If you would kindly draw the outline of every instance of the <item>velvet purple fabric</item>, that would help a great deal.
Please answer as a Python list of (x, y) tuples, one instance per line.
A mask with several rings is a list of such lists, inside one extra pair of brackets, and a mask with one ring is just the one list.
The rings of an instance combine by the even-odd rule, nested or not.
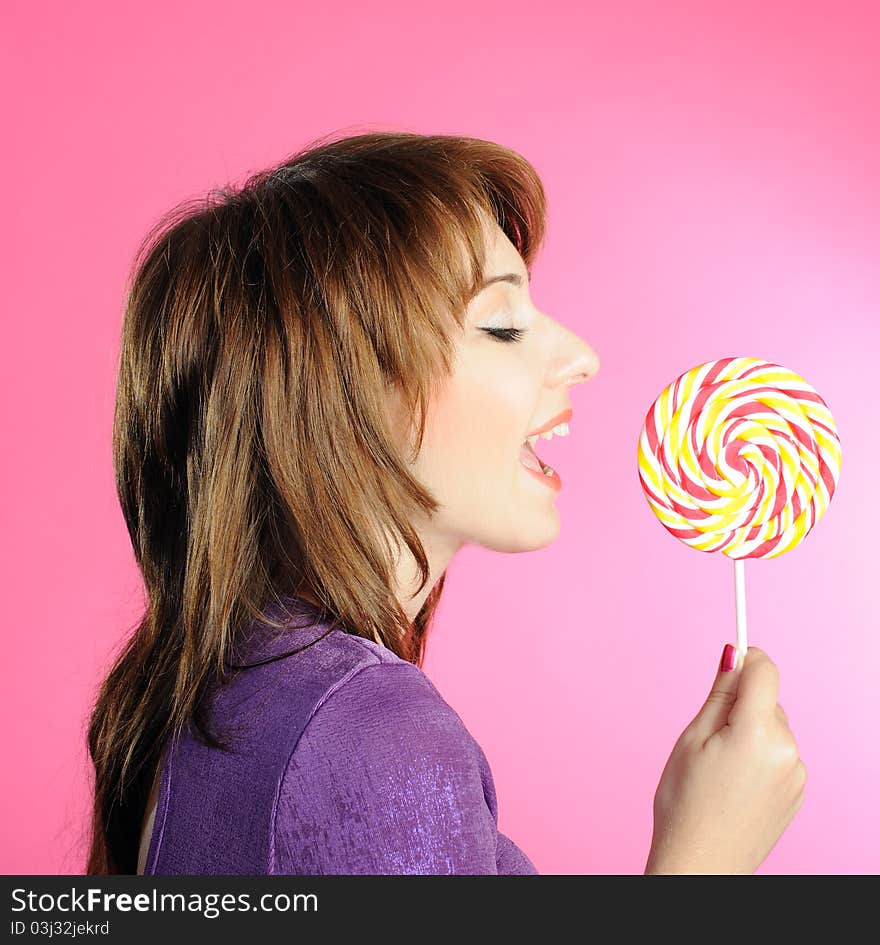
[(283, 599), (295, 619), (278, 632), (257, 621), (236, 644), (232, 664), (241, 667), (229, 685), (210, 694), (208, 720), (235, 744), (231, 753), (205, 746), (186, 728), (163, 748), (157, 811), (145, 867), (145, 875), (382, 874), (536, 874), (535, 866), (514, 843), (498, 831), (495, 787), (486, 757), (461, 720), (422, 671), (376, 643), (329, 627), (312, 604), (300, 598)]

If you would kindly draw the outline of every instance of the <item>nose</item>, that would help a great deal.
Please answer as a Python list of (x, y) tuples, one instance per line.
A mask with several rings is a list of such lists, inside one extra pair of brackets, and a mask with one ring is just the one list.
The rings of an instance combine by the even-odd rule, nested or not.
[(568, 386), (587, 381), (596, 376), (600, 367), (600, 360), (595, 350), (584, 340), (561, 325), (562, 333), (559, 343), (560, 347), (558, 366), (554, 382)]

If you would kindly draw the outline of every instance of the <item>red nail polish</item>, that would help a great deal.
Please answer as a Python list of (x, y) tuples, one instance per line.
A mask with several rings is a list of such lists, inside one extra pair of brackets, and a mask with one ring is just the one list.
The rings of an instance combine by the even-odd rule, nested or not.
[(732, 671), (736, 665), (736, 648), (730, 644), (726, 644), (723, 651), (720, 667), (722, 672)]

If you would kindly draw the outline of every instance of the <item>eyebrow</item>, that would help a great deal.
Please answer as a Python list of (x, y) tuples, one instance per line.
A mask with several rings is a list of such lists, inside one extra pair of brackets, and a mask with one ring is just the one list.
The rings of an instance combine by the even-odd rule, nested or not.
[[(478, 292), (478, 294), (493, 284), (500, 282), (508, 282), (518, 287), (522, 286), (524, 281), (521, 275), (517, 273), (506, 273), (498, 275), (492, 277), (483, 282)], [(529, 284), (531, 281), (531, 271), (527, 273)]]

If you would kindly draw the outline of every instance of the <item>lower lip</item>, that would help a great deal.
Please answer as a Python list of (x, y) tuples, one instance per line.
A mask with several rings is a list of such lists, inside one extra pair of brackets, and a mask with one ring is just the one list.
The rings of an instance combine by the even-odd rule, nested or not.
[(557, 492), (561, 489), (562, 483), (561, 479), (556, 469), (551, 477), (530, 467), (521, 462), (520, 464), (525, 471), (542, 482), (553, 491)]

